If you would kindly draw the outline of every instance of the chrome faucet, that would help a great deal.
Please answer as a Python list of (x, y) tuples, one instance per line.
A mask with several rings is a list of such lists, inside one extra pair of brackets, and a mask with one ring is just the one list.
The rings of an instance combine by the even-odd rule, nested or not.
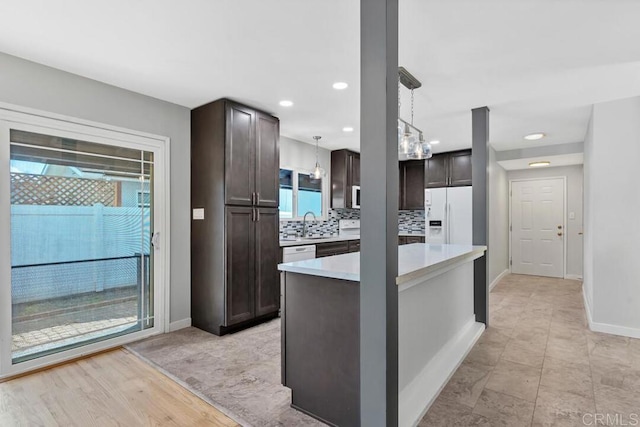
[(317, 221), (315, 214), (311, 211), (307, 211), (304, 215), (303, 220), (303, 227), (302, 236), (303, 238), (307, 236), (307, 225), (306, 221), (307, 215), (311, 214), (313, 216), (313, 220), (316, 221)]

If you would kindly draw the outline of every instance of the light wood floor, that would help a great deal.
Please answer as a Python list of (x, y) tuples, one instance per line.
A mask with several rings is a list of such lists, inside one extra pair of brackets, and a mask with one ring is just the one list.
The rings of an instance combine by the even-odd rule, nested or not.
[(158, 371), (123, 349), (119, 349), (8, 381), (0, 384), (0, 426), (152, 426), (238, 426), (235, 422)]

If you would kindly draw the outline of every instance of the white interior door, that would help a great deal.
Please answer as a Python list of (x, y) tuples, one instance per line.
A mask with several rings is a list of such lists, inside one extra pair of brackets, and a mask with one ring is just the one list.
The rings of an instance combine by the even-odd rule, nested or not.
[(559, 178), (549, 179), (518, 181), (512, 182), (512, 195), (511, 199), (512, 219), (511, 244), (512, 265), (511, 269), (513, 273), (562, 278), (564, 274), (564, 237), (565, 233), (564, 218), (564, 178)]

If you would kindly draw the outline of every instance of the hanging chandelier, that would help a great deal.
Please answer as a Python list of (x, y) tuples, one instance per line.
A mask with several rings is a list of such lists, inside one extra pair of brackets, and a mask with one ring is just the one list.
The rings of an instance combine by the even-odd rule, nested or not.
[[(432, 157), (432, 145), (425, 140), (423, 132), (413, 125), (414, 115), (414, 90), (421, 87), (421, 82), (417, 79), (403, 67), (399, 67), (398, 74), (398, 152), (400, 160), (417, 159), (427, 159)], [(409, 122), (400, 117), (401, 97), (401, 84), (411, 91), (411, 118)]]

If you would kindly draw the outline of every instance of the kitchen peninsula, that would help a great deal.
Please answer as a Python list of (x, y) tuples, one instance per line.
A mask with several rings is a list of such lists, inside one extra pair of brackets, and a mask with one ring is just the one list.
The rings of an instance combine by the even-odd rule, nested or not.
[[(359, 318), (360, 257), (358, 252), (282, 264), (278, 268), (284, 273), (284, 298), (282, 332), (282, 383), (292, 389), (292, 406), (332, 425), (359, 426), (360, 379)], [(484, 325), (474, 320), (473, 261), (484, 254), (486, 246), (456, 245), (440, 245), (416, 243), (399, 247), (399, 275), (396, 281), (399, 297), (399, 426), (414, 425), (472, 346), (484, 330)]]

